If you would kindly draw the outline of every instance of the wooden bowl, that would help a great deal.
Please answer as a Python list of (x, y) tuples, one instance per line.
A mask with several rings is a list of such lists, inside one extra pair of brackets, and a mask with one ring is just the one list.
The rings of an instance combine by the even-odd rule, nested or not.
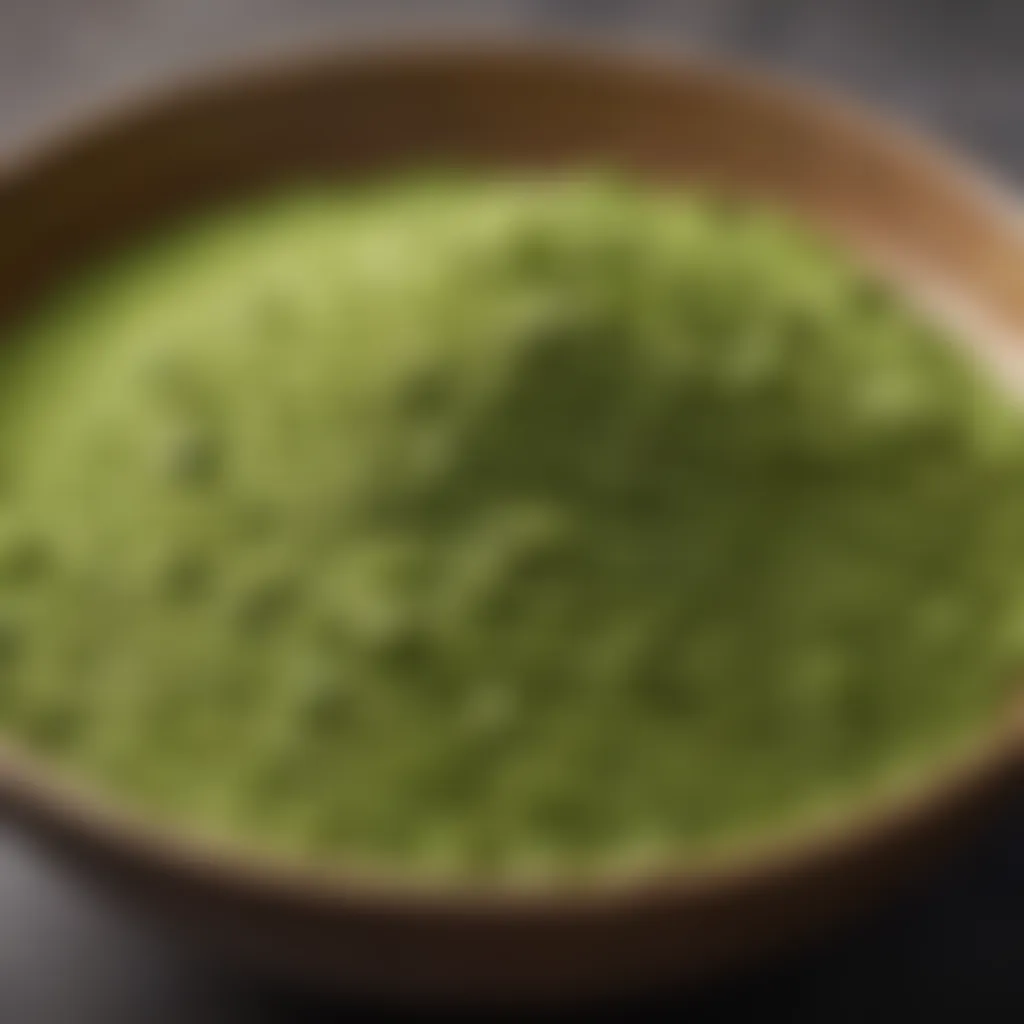
[[(838, 103), (751, 73), (715, 64), (533, 44), (391, 46), (287, 58), (177, 87), (159, 98), (74, 125), (0, 166), (0, 325), (13, 317), (67, 272), (184, 211), (279, 181), (323, 175), (350, 175), (424, 163), (536, 168), (611, 162), (664, 182), (703, 181), (784, 202), (832, 229), (965, 321), (972, 343), (1014, 365), (1014, 341), (1024, 330), (1024, 236), (1010, 204), (994, 188), (923, 143)], [(516, 1001), (593, 995), (708, 974), (783, 948), (868, 904), (900, 880), (931, 865), (1016, 780), (1021, 761), (1020, 715), (1012, 714), (970, 753), (917, 789), (821, 833), (714, 867), (579, 887), (518, 892), (460, 886), (432, 891), (279, 865), (168, 834), (78, 792), (8, 745), (0, 756), (2, 804), (78, 867), (151, 916), (252, 965), (316, 984), (411, 999), (428, 997)]]

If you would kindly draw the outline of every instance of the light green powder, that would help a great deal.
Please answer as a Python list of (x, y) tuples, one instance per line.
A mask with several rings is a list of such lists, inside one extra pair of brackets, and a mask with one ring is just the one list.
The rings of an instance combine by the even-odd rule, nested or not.
[(0, 718), (9, 732), (130, 805), (191, 830), (336, 862), (502, 877), (526, 870), (608, 870), (638, 854), (678, 859), (800, 826), (822, 805), (865, 799), (901, 765), (933, 762), (1000, 714), (1024, 643), (1024, 438), (1019, 412), (936, 331), (808, 232), (772, 213), (595, 180), (552, 183), (410, 180), (375, 189), (318, 188), (243, 206), (158, 240), (55, 297), (2, 353), (0, 573)]

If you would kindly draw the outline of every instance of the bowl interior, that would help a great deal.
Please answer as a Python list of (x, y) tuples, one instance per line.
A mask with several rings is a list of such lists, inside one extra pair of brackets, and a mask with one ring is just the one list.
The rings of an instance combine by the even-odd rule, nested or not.
[(793, 206), (926, 286), (929, 294), (970, 315), (987, 336), (1010, 337), (1024, 326), (1024, 289), (1021, 285), (1022, 233), (1014, 229), (1008, 203), (915, 140), (880, 126), (840, 104), (808, 96), (802, 89), (715, 67), (632, 57), (495, 47), (415, 48), (289, 61), (171, 91), (162, 101), (70, 126), (55, 145), (10, 166), (0, 186), (0, 319), (11, 314), (67, 269), (189, 208), (281, 181), (372, 172), (423, 164), (535, 169), (599, 163), (627, 169), (666, 182), (696, 181), (769, 198)]

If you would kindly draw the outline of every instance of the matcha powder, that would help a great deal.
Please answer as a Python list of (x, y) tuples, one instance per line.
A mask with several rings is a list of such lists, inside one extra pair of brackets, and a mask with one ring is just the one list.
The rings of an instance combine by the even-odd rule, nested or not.
[(371, 188), (320, 187), (241, 205), (186, 226), (73, 283), (16, 332), (0, 356), (0, 723), (6, 733), (110, 797), (183, 829), (293, 856), (463, 877), (612, 870), (643, 858), (676, 862), (806, 824), (823, 809), (863, 802), (901, 771), (934, 766), (1003, 713), (1024, 648), (1024, 434), (1018, 408), (954, 342), (806, 229), (771, 211), (600, 180), (411, 179)]

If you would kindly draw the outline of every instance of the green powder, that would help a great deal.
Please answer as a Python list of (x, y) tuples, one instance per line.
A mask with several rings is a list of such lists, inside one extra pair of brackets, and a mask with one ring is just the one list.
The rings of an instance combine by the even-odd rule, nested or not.
[(316, 188), (244, 205), (191, 225), (94, 273), (49, 304), (4, 348), (0, 410), (0, 719), (8, 733), (122, 802), (180, 827), (298, 856), (456, 875), (609, 870), (642, 857), (682, 860), (802, 826), (823, 808), (865, 801), (900, 770), (933, 765), (1000, 716), (1024, 648), (1024, 437), (1019, 410), (939, 331), (807, 230), (772, 211), (600, 181), (412, 180), (370, 189)]

